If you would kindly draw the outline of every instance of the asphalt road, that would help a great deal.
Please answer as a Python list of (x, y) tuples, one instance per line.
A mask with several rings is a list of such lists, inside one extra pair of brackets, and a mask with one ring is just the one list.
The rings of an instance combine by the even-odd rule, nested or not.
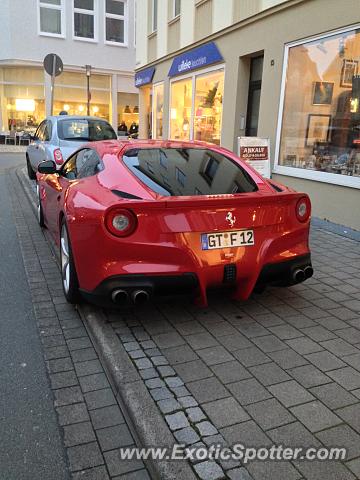
[(64, 480), (69, 478), (65, 455), (56, 416), (36, 325), (33, 315), (31, 297), (26, 278), (14, 221), (12, 207), (9, 197), (10, 179), (7, 169), (24, 163), (24, 154), (8, 154), (0, 153), (0, 247), (1, 257), (0, 282), (0, 480)]

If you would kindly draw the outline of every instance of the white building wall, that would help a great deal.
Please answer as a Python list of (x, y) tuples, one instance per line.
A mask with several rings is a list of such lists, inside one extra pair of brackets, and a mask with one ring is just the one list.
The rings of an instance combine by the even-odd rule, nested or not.
[(98, 6), (97, 13), (98, 41), (73, 40), (73, 0), (64, 0), (65, 8), (65, 38), (56, 38), (45, 35), (39, 35), (38, 0), (1, 0), (0, 17), (0, 40), (0, 61), (5, 60), (18, 61), (32, 63), (40, 63), (47, 53), (57, 53), (62, 59), (65, 66), (80, 66), (89, 64), (99, 70), (134, 72), (135, 64), (134, 29), (134, 0), (127, 0), (128, 16), (127, 14), (128, 47), (105, 45), (105, 0), (95, 0)]
[(181, 3), (180, 36), (180, 47), (182, 48), (193, 43), (194, 39), (194, 32), (195, 10), (195, 0), (182, 0)]
[(146, 64), (148, 52), (147, 48), (148, 44), (148, 17), (149, 13), (148, 2), (147, 0), (133, 0), (136, 1), (136, 68)]
[[(234, 0), (212, 0), (213, 4), (213, 23), (212, 28), (213, 32), (216, 32), (231, 25), (233, 22), (233, 4)], [(240, 1), (236, 0), (234, 1)]]
[(157, 35), (157, 59), (167, 54), (167, 49), (168, 17), (168, 4), (169, 4), (168, 0), (158, 0), (158, 21), (157, 26), (158, 24)]
[(10, 12), (10, 6), (11, 0), (1, 0), (0, 5), (1, 3), (0, 14), (0, 58), (4, 58), (10, 54), (10, 24), (9, 20)]

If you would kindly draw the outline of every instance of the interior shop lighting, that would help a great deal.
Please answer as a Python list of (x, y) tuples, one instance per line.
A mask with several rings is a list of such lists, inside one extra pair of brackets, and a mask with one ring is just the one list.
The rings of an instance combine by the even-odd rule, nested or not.
[(33, 112), (35, 111), (35, 100), (33, 99), (15, 99), (15, 107), (16, 111), (20, 111)]

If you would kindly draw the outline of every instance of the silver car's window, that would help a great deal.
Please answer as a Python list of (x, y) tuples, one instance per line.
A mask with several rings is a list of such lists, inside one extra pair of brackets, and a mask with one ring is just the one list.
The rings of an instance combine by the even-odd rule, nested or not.
[(73, 141), (95, 141), (112, 139), (116, 139), (117, 137), (114, 130), (108, 122), (102, 120), (92, 119), (63, 119), (58, 121), (57, 129), (59, 138), (62, 140)]
[(44, 141), (44, 131), (46, 123), (46, 121), (43, 121), (39, 126), (36, 132), (36, 134), (35, 136), (38, 140), (43, 141)]
[(50, 122), (46, 122), (44, 126), (43, 135), (43, 136), (42, 140), (46, 142), (50, 141), (51, 137), (51, 124)]

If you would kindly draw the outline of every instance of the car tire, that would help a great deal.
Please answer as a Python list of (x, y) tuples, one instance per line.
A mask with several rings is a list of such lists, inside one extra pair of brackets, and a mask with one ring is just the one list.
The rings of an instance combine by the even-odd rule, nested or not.
[(28, 157), (26, 155), (27, 171), (29, 179), (34, 180), (36, 179), (36, 174), (33, 169), (30, 162)]
[(74, 262), (73, 257), (68, 229), (64, 219), (61, 224), (60, 233), (60, 261), (62, 281), (64, 295), (67, 301), (72, 304), (78, 303), (80, 299), (79, 287), (77, 275)]
[(45, 224), (44, 219), (42, 204), (40, 194), (40, 190), (39, 185), (36, 186), (37, 196), (37, 216), (38, 222), (41, 228), (45, 228)]

